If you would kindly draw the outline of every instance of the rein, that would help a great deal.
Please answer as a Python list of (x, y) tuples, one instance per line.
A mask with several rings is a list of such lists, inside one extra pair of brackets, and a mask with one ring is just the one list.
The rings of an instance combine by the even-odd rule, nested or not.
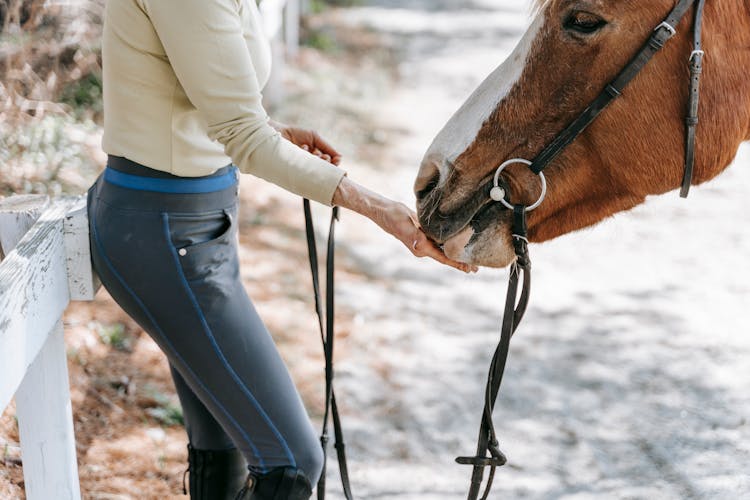
[(331, 215), (327, 247), (325, 292), (326, 294), (325, 315), (322, 309), (317, 247), (310, 203), (309, 199), (304, 199), (303, 205), (308, 252), (315, 302), (315, 307), (325, 359), (325, 409), (320, 440), (324, 456), (324, 469), (317, 486), (317, 496), (319, 500), (324, 500), (326, 487), (327, 450), (329, 439), (329, 416), (333, 420), (335, 445), (342, 485), (346, 500), (353, 500), (348, 471), (342, 427), (333, 386), (334, 322), (334, 268), (335, 246), (335, 224), (338, 219), (339, 209), (334, 207)]
[[(510, 340), (523, 317), (529, 301), (531, 264), (527, 248), (526, 213), (540, 206), (546, 195), (547, 185), (543, 170), (592, 123), (611, 102), (622, 95), (625, 88), (677, 32), (676, 28), (689, 9), (694, 5), (693, 48), (688, 61), (690, 73), (689, 100), (685, 121), (686, 129), (685, 163), (680, 195), (684, 198), (688, 196), (693, 174), (700, 85), (704, 53), (701, 40), (703, 12), (705, 0), (680, 0), (662, 23), (655, 28), (650, 37), (638, 53), (587, 108), (532, 160), (519, 158), (508, 160), (497, 168), (488, 190), (490, 199), (500, 203), (513, 212), (512, 235), (516, 259), (511, 268), (501, 329), (501, 337), (490, 366), (485, 392), (485, 400), (480, 428), (476, 455), (471, 457), (457, 457), (458, 464), (474, 466), (467, 500), (478, 500), (486, 467), (490, 468), (487, 483), (481, 498), (487, 500), (491, 489), (497, 467), (504, 465), (508, 460), (500, 450), (492, 417), (508, 356)], [(507, 186), (501, 183), (500, 175), (506, 167), (516, 163), (525, 164), (532, 172), (540, 177), (542, 189), (540, 198), (531, 206), (511, 205)], [(520, 298), (517, 293), (522, 280)]]
[[(473, 465), (469, 499), (477, 499), (481, 488), (485, 468), (490, 467), (489, 478), (481, 500), (486, 500), (491, 490), (496, 468), (505, 465), (507, 459), (500, 449), (492, 417), (508, 356), (510, 340), (524, 316), (529, 301), (531, 280), (531, 263), (529, 259), (526, 220), (527, 207), (517, 204), (513, 209), (513, 243), (516, 256), (516, 260), (511, 268), (501, 329), (501, 338), (495, 352), (490, 367), (485, 392), (485, 400), (478, 440), (476, 456), (468, 457), (458, 457), (456, 460), (460, 465)], [(520, 298), (518, 298), (519, 281), (522, 281)]]

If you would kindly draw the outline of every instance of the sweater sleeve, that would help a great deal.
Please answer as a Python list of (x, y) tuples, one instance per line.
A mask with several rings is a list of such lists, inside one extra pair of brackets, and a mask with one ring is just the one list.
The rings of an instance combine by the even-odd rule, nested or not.
[(226, 153), (243, 173), (253, 174), (301, 196), (330, 206), (336, 188), (345, 174), (343, 170), (308, 153), (286, 140), (269, 125), (269, 119), (262, 105), (261, 88), (243, 35), (239, 0), (142, 0), (142, 4), (163, 46), (170, 64), (187, 97), (206, 121), (209, 136), (223, 145)]

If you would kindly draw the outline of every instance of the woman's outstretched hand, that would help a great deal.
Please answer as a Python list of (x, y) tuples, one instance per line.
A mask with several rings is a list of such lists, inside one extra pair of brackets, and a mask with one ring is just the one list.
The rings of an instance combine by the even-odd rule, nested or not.
[(429, 257), (441, 263), (465, 272), (477, 272), (477, 267), (449, 259), (439, 247), (426, 236), (418, 222), (416, 214), (404, 204), (391, 201), (391, 205), (382, 213), (383, 222), (378, 224), (389, 233), (398, 239), (417, 257)]
[[(384, 230), (398, 239), (417, 257), (429, 257), (443, 264), (465, 272), (477, 272), (477, 267), (449, 259), (440, 248), (425, 235), (418, 222), (416, 214), (405, 205), (386, 198), (364, 188), (345, 177), (334, 194), (333, 204), (355, 211), (372, 220)], [(299, 147), (335, 165), (339, 165), (342, 156), (314, 131), (285, 125), (274, 121), (270, 123), (283, 137)]]
[(316, 132), (311, 130), (284, 125), (276, 122), (271, 122), (271, 125), (280, 132), (283, 137), (299, 147), (322, 159), (335, 165), (339, 165), (341, 158), (341, 154), (337, 151)]
[(384, 230), (398, 239), (417, 257), (429, 257), (441, 263), (465, 272), (477, 272), (477, 267), (449, 259), (423, 232), (417, 220), (416, 214), (405, 205), (388, 199), (370, 191), (345, 177), (341, 182), (333, 198), (333, 204), (339, 206), (353, 210), (371, 219)]

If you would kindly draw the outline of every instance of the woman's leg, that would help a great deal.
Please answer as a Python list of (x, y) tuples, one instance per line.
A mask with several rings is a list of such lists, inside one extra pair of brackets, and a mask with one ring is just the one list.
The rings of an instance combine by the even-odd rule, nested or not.
[[(323, 465), (322, 450), (298, 394), (271, 338), (250, 301), (240, 281), (236, 245), (235, 210), (231, 207), (206, 213), (173, 213), (113, 206), (100, 199), (102, 188), (92, 189), (89, 210), (94, 265), (105, 286), (119, 304), (156, 340), (186, 384), (220, 424), (243, 454), (252, 469), (261, 474), (280, 468), (298, 468), (312, 483), (318, 479)], [(200, 241), (207, 227), (221, 233), (206, 241)]]
[(183, 418), (190, 445), (196, 449), (217, 451), (233, 449), (237, 447), (223, 428), (192, 390), (182, 376), (174, 367), (170, 365), (171, 373), (183, 412)]
[(188, 451), (188, 464), (189, 482), (185, 486), (192, 500), (233, 500), (244, 485), (247, 475), (247, 463), (228, 435), (201, 401), (192, 391), (179, 373), (170, 365), (172, 375), (181, 404), (187, 433), (189, 438)]

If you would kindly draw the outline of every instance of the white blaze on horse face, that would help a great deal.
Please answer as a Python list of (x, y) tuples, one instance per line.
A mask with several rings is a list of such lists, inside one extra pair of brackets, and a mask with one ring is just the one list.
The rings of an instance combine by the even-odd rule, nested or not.
[[(485, 80), (453, 116), (436, 137), (425, 155), (423, 170), (438, 167), (440, 175), (438, 187), (443, 185), (449, 174), (449, 166), (474, 143), (481, 128), (508, 95), (521, 78), (534, 42), (544, 23), (544, 12), (540, 12), (510, 56)], [(421, 172), (426, 177), (432, 177), (431, 172)]]

